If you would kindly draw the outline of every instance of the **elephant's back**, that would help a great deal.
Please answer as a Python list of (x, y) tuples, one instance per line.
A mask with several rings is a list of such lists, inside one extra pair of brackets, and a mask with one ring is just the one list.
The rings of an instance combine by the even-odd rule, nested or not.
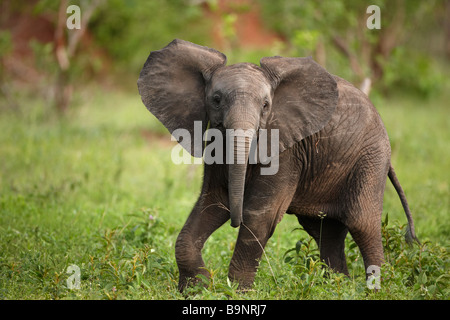
[(342, 134), (346, 133), (352, 137), (346, 137), (351, 140), (360, 138), (365, 140), (365, 142), (360, 142), (361, 147), (366, 147), (371, 144), (383, 148), (390, 152), (389, 141), (385, 127), (381, 118), (378, 112), (370, 100), (368, 96), (349, 82), (339, 77), (334, 76), (338, 86), (339, 98), (337, 107), (335, 113), (327, 127), (324, 128), (325, 131), (336, 131)]

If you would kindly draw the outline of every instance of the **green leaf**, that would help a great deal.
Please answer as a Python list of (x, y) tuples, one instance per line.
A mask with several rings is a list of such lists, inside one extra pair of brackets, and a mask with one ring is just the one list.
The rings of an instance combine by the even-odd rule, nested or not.
[(295, 250), (298, 255), (300, 251), (303, 244), (304, 243), (300, 240), (298, 241), (297, 241), (295, 249)]
[(389, 213), (386, 213), (386, 216), (383, 223), (383, 226), (387, 226), (388, 225), (389, 217)]
[(421, 284), (426, 284), (427, 280), (427, 277), (425, 272), (424, 271), (420, 273), (418, 277), (418, 283)]
[(288, 263), (293, 260), (293, 257), (286, 257), (284, 260), (285, 263)]

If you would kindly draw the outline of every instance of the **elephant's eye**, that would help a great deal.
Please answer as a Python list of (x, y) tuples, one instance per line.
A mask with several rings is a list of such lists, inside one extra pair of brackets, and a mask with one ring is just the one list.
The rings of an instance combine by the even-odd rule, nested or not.
[(267, 110), (269, 106), (269, 102), (266, 100), (265, 99), (263, 106), (263, 111), (267, 111)]
[(213, 101), (217, 104), (219, 104), (221, 100), (221, 98), (219, 94), (215, 94), (213, 97)]

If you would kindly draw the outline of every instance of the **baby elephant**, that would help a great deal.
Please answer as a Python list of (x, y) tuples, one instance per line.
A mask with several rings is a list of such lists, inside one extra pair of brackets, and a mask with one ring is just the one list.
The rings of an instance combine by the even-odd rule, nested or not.
[[(229, 268), (229, 278), (239, 283), (240, 288), (247, 288), (252, 285), (264, 247), (284, 213), (296, 215), (300, 224), (320, 245), (320, 257), (331, 269), (348, 275), (344, 249), (346, 236), (349, 231), (361, 251), (366, 270), (382, 264), (384, 260), (381, 231), (381, 217), (386, 177), (389, 177), (400, 197), (408, 222), (407, 241), (417, 240), (410, 211), (404, 194), (390, 161), (391, 151), (387, 132), (379, 115), (365, 94), (346, 81), (329, 73), (310, 58), (287, 58), (276, 56), (261, 59), (260, 66), (248, 62), (226, 66), (226, 56), (216, 50), (181, 40), (175, 40), (163, 49), (151, 52), (140, 74), (138, 87), (143, 103), (164, 125), (187, 151), (196, 158), (205, 154), (203, 184), (201, 193), (177, 239), (175, 249), (180, 278), (179, 287), (181, 292), (199, 273), (208, 276), (201, 254), (202, 247), (209, 236), (230, 218), (232, 227), (239, 227), (239, 234)], [(271, 146), (264, 149), (263, 141)]]

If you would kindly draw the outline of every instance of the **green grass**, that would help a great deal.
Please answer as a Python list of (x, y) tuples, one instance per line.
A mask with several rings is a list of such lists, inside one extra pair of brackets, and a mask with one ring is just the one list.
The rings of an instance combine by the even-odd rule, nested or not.
[[(306, 299), (449, 299), (449, 233), (450, 133), (448, 100), (420, 101), (403, 98), (381, 99), (377, 106), (385, 122), (393, 147), (393, 163), (408, 198), (422, 245), (406, 246), (403, 237), (406, 221), (399, 199), (389, 182), (385, 195), (383, 232), (387, 264), (382, 269), (381, 291), (367, 290), (361, 256), (351, 237), (347, 239), (347, 256), (351, 277), (328, 273), (318, 260), (317, 246), (299, 226), (294, 217), (286, 215), (266, 247), (266, 254), (262, 259), (253, 290), (241, 293), (227, 279), (227, 270), (238, 232), (226, 224), (207, 240), (203, 253), (211, 279), (202, 287), (191, 288), (187, 297), (177, 292), (178, 272), (174, 256), (174, 242), (198, 195), (201, 185), (201, 166), (175, 165), (170, 160), (172, 143), (162, 127), (143, 106), (137, 93), (107, 92), (97, 88), (91, 88), (78, 97), (78, 104), (63, 117), (56, 116), (42, 100), (22, 98), (20, 113), (0, 108), (0, 298), (5, 299)], [(81, 289), (69, 289), (67, 268), (73, 264), (80, 268)]]

